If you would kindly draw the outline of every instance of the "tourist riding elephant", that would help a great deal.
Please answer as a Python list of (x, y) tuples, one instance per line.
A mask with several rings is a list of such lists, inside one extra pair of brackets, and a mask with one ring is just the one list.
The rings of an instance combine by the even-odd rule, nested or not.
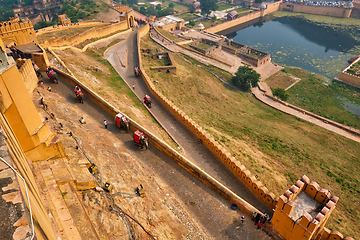
[(48, 77), (49, 77), (50, 80), (57, 84), (58, 84), (58, 79), (57, 75), (53, 69), (49, 68), (47, 68), (46, 72)]

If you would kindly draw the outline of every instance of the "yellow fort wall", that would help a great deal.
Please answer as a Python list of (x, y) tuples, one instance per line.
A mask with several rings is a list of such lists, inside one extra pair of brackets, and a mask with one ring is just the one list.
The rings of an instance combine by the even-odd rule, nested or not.
[[(225, 149), (217, 142), (204, 130), (191, 119), (183, 112), (158, 91), (156, 89), (154, 85), (150, 79), (144, 71), (141, 71), (141, 74), (149, 88), (153, 96), (157, 98), (167, 109), (169, 111), (201, 140), (205, 146), (221, 160), (235, 175), (238, 178), (264, 203), (271, 208), (275, 208), (276, 202), (275, 195), (271, 192), (259, 181), (238, 161)], [(139, 62), (140, 69), (142, 69), (142, 63), (140, 49), (140, 38), (146, 35), (149, 31), (149, 27), (147, 25), (138, 31), (138, 35), (137, 42), (138, 46)]]
[(127, 21), (121, 21), (121, 22), (102, 27), (102, 28), (97, 29), (93, 28), (85, 32), (78, 34), (76, 34), (70, 37), (65, 36), (55, 39), (57, 38), (51, 38), (40, 43), (43, 48), (58, 46), (70, 46), (78, 44), (88, 39), (95, 38), (100, 38), (120, 30), (124, 30), (128, 29), (128, 26)]
[(353, 66), (358, 64), (360, 60), (360, 57), (358, 57), (358, 58), (345, 68), (343, 69), (337, 77), (336, 79), (346, 83), (348, 84), (359, 88), (360, 86), (360, 77), (356, 75), (352, 74), (346, 71), (349, 69)]
[(27, 91), (31, 94), (36, 87), (37, 87), (38, 79), (34, 69), (32, 63), (30, 59), (19, 59), (17, 60), (17, 64), (19, 67), (19, 71), (24, 81)]
[(18, 45), (29, 43), (33, 42), (36, 43), (38, 42), (32, 23), (28, 20), (15, 20), (13, 21), (9, 21), (1, 22), (0, 25), (0, 37), (4, 43), (8, 41), (11, 41)]
[(348, 18), (350, 16), (352, 9), (342, 8), (329, 7), (319, 6), (311, 6), (299, 4), (293, 4), (283, 3), (280, 1), (268, 4), (266, 9), (250, 13), (239, 17), (233, 20), (222, 23), (205, 29), (208, 33), (216, 33), (236, 26), (255, 19), (259, 18), (276, 11), (281, 10), (287, 10), (295, 12), (299, 12), (313, 14), (341, 17)]
[(27, 186), (27, 190), (26, 192), (25, 186), (22, 180), (17, 176), (19, 185), (23, 196), (23, 200), (25, 204), (29, 207), (29, 203), (27, 197), (25, 193), (28, 192), (32, 214), (34, 221), (34, 228), (36, 236), (36, 239), (42, 240), (49, 239), (58, 239), (55, 233), (49, 217), (49, 214), (44, 205), (43, 200), (38, 189), (37, 184), (27, 159), (9, 123), (8, 119), (0, 112), (0, 124), (4, 134), (6, 138), (5, 139), (11, 158), (14, 167), (25, 180)]
[[(60, 156), (59, 147), (62, 143), (56, 143), (50, 146), (50, 143), (54, 136), (54, 132), (51, 132), (45, 120), (41, 119), (33, 103), (23, 78), (16, 65), (13, 63), (2, 69), (1, 68), (0, 81), (0, 90), (2, 98), (1, 110), (8, 120), (10, 125), (14, 132), (23, 150), (32, 161), (36, 161), (50, 158), (56, 156)], [(29, 67), (29, 61), (23, 67), (23, 74), (28, 77), (31, 73), (31, 69)], [(29, 86), (31, 86), (34, 79), (29, 79)]]

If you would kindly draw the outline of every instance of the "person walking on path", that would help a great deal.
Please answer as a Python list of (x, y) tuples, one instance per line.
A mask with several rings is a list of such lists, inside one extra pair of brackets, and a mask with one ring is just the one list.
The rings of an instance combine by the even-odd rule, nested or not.
[(135, 90), (135, 84), (134, 82), (132, 86), (133, 90)]
[(104, 126), (106, 130), (107, 128), (107, 122), (108, 121), (104, 120)]

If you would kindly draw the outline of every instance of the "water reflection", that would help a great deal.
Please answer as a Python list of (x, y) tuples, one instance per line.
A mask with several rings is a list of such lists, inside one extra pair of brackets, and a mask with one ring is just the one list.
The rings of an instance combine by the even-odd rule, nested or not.
[[(310, 24), (299, 19), (285, 18), (269, 19), (268, 18), (255, 20), (244, 25), (237, 26), (234, 32), (234, 28), (220, 33), (235, 41), (255, 48), (267, 52), (271, 53), (272, 62), (278, 63), (283, 65), (300, 67), (311, 72), (317, 73), (332, 79), (335, 76), (347, 65), (347, 60), (353, 55), (344, 53), (353, 47), (356, 43), (352, 40), (338, 34), (329, 29), (318, 27)], [(243, 29), (240, 27), (246, 27)]]

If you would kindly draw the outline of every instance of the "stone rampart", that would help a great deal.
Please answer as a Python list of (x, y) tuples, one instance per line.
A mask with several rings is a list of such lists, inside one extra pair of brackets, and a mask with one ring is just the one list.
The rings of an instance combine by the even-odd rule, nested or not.
[(38, 41), (32, 24), (27, 18), (26, 20), (14, 21), (9, 21), (1, 22), (0, 25), (0, 37), (4, 43), (8, 41), (11, 41), (18, 45), (34, 42), (37, 43)]
[(343, 69), (337, 77), (337, 79), (343, 82), (356, 87), (360, 88), (360, 77), (356, 75), (352, 74), (346, 71), (349, 69), (355, 64), (356, 64), (360, 61), (360, 57), (358, 57), (358, 58), (345, 68)]
[(37, 86), (38, 79), (34, 69), (32, 65), (32, 63), (30, 59), (18, 59), (17, 62), (18, 68), (19, 66), (19, 71), (23, 79), (27, 90), (29, 90), (28, 91), (30, 95)]
[(341, 7), (342, 8), (336, 7), (317, 6), (311, 5), (296, 4), (290, 3), (283, 3), (279, 5), (279, 10), (289, 11), (296, 12), (306, 13), (319, 15), (332, 16), (338, 17), (349, 18), (351, 13), (352, 9)]
[(75, 23), (68, 25), (55, 25), (37, 30), (36, 35), (41, 35), (45, 33), (55, 32), (57, 31), (61, 31), (72, 28), (92, 27), (99, 26), (104, 26), (112, 24), (112, 22), (111, 21), (97, 20), (87, 20), (89, 21), (84, 21), (80, 23)]
[[(286, 239), (298, 240), (309, 239), (332, 239), (343, 240), (344, 238), (342, 234), (336, 231), (331, 231), (324, 228), (324, 227), (332, 212), (335, 208), (339, 198), (331, 195), (329, 190), (322, 188), (315, 182), (311, 182), (309, 178), (304, 174), (300, 179), (293, 185), (284, 194), (279, 197), (272, 220), (272, 223), (275, 229)], [(296, 200), (302, 192), (303, 194), (300, 201)], [(354, 240), (350, 237), (347, 237), (348, 240)], [(302, 209), (300, 209), (306, 207), (310, 210)], [(312, 206), (318, 206), (315, 208)]]
[[(274, 208), (277, 202), (275, 195), (266, 188), (255, 176), (251, 174), (249, 170), (238, 161), (224, 148), (216, 141), (204, 130), (198, 125), (176, 106), (170, 101), (161, 93), (157, 91), (154, 85), (151, 80), (144, 71), (140, 70), (142, 76), (150, 90), (153, 96), (157, 98), (169, 112), (170, 112), (191, 131), (195, 134), (210, 151), (217, 157), (233, 172), (235, 176), (243, 182), (261, 201), (271, 208)], [(144, 36), (148, 32), (147, 28), (139, 30), (142, 31), (138, 34), (137, 39), (139, 59), (139, 63), (140, 69), (142, 69), (141, 55), (140, 48), (140, 37)]]
[(42, 47), (45, 47), (43, 48), (58, 46), (56, 47), (63, 46), (70, 46), (78, 44), (88, 39), (95, 38), (100, 38), (120, 30), (124, 30), (128, 29), (128, 26), (126, 21), (122, 21), (122, 22), (117, 23), (97, 29), (93, 28), (88, 30), (88, 31), (78, 34), (76, 34), (70, 37), (65, 36), (55, 39), (56, 38), (51, 38), (40, 43)]
[(212, 33), (216, 33), (230, 28), (244, 23), (264, 16), (267, 14), (274, 12), (278, 10), (279, 10), (279, 6), (281, 2), (282, 1), (278, 1), (273, 3), (267, 4), (267, 8), (265, 10), (261, 11), (256, 11), (239, 17), (233, 20), (227, 21), (205, 29), (207, 32)]

